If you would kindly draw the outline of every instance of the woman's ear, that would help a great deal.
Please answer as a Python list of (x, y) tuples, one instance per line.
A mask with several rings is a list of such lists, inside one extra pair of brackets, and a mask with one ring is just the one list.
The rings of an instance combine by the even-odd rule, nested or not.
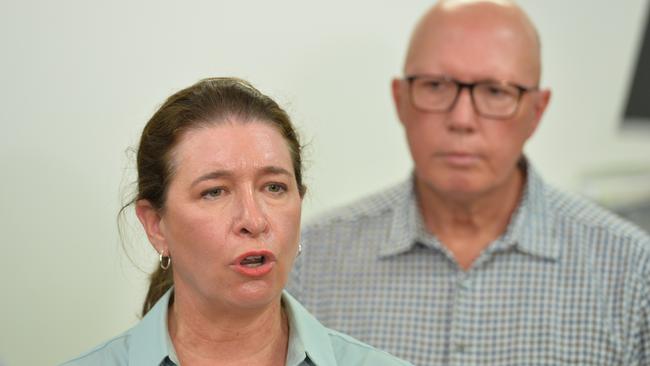
[(147, 199), (142, 199), (135, 202), (135, 212), (145, 231), (150, 242), (158, 253), (169, 253), (168, 248), (164, 234), (161, 229), (161, 216), (158, 209), (153, 206)]

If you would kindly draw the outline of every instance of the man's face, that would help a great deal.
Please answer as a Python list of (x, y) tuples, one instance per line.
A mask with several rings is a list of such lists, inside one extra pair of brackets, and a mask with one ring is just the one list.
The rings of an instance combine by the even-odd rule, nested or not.
[[(404, 127), (415, 166), (417, 184), (442, 195), (465, 199), (482, 195), (507, 184), (515, 175), (517, 162), (521, 155), (524, 143), (532, 135), (551, 95), (548, 91), (533, 91), (522, 94), (516, 114), (506, 119), (487, 118), (477, 114), (468, 89), (463, 89), (451, 110), (447, 112), (424, 112), (414, 107), (409, 94), (409, 82), (397, 78), (393, 83), (393, 93), (399, 117)], [(483, 16), (452, 16), (423, 22), (414, 35), (405, 67), (405, 75), (429, 75), (449, 77), (465, 83), (484, 81), (504, 81), (527, 87), (536, 87), (539, 76), (538, 55), (532, 40), (506, 21)]]

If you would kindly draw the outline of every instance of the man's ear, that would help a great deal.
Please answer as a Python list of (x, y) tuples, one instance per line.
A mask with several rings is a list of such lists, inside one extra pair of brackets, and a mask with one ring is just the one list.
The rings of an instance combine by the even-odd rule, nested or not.
[(399, 78), (393, 78), (391, 84), (391, 88), (392, 96), (394, 104), (398, 118), (402, 124), (404, 124), (404, 120), (403, 116), (404, 112), (403, 108), (403, 104), (405, 101), (407, 90), (404, 80)]
[(536, 97), (534, 101), (533, 110), (533, 119), (530, 131), (528, 137), (532, 136), (539, 124), (550, 101), (551, 95), (550, 89), (543, 89), (538, 91), (538, 95)]
[(150, 242), (158, 253), (169, 253), (168, 247), (165, 236), (161, 229), (161, 222), (162, 218), (158, 210), (148, 201), (148, 200), (142, 199), (135, 202), (135, 212), (145, 231)]

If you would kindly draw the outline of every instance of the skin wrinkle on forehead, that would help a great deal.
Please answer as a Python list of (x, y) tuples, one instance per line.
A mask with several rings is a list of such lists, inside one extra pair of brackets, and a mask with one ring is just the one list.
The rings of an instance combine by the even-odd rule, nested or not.
[[(208, 164), (199, 171), (194, 172), (193, 175), (197, 177), (208, 171), (217, 170), (227, 170), (241, 174), (243, 172), (258, 171), (273, 164), (268, 163), (279, 157), (277, 153), (273, 149), (269, 148), (272, 144), (270, 134), (279, 133), (274, 127), (265, 122), (254, 120), (235, 122), (228, 119), (225, 121), (207, 124), (204, 126), (187, 130), (179, 137), (179, 141), (192, 141), (201, 130), (208, 130), (215, 127), (219, 128), (245, 125), (250, 124), (257, 124), (270, 127), (270, 129), (257, 132), (257, 134), (266, 136), (262, 143), (254, 146), (247, 146), (247, 149), (251, 149), (260, 151), (260, 156), (252, 162), (249, 158), (242, 156), (225, 159), (219, 156), (205, 157), (204, 161)], [(172, 175), (177, 172), (178, 167), (183, 164), (181, 163), (186, 157), (180, 155), (177, 146), (171, 152), (170, 166), (172, 170)], [(294, 178), (293, 170), (288, 169), (289, 175)], [(286, 145), (288, 154), (289, 147), (285, 140)], [(242, 142), (242, 144), (247, 145), (247, 143)]]
[(454, 35), (459, 36), (472, 36), (472, 31), (481, 30), (488, 30), (495, 36), (512, 43), (517, 42), (520, 48), (527, 51), (521, 62), (528, 70), (535, 84), (539, 83), (541, 72), (541, 45), (538, 33), (528, 16), (514, 2), (502, 0), (443, 0), (430, 9), (417, 24), (412, 34), (405, 61), (403, 70), (405, 74), (412, 73), (414, 64), (428, 62), (422, 59), (421, 53), (426, 53), (431, 44), (437, 37)]

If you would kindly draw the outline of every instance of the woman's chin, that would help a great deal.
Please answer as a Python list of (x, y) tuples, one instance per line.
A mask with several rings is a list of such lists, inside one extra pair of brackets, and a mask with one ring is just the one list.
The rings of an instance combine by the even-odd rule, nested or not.
[(281, 286), (272, 285), (265, 281), (249, 281), (240, 285), (233, 293), (233, 301), (243, 308), (254, 308), (263, 307), (271, 303), (280, 297), (282, 290)]

